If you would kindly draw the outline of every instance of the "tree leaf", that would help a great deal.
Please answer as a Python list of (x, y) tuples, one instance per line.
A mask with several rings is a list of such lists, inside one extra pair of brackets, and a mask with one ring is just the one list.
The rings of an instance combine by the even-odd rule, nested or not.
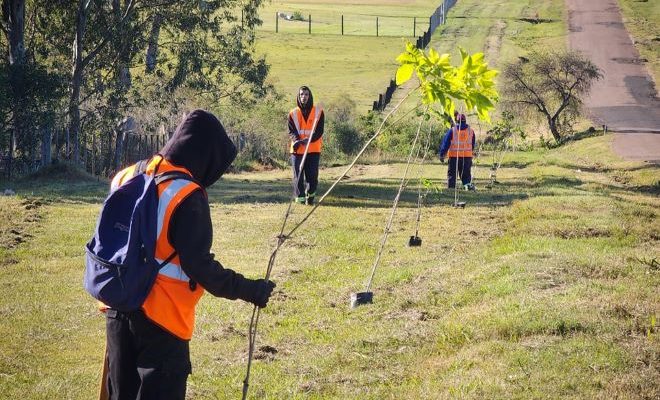
[(404, 64), (399, 67), (396, 73), (396, 85), (400, 85), (404, 83), (410, 79), (415, 69), (413, 65), (411, 64)]

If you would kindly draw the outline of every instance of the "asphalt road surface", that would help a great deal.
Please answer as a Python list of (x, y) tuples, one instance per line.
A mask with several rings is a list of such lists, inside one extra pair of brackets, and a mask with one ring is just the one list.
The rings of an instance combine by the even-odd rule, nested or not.
[(650, 76), (623, 23), (617, 0), (565, 0), (569, 14), (569, 48), (581, 51), (593, 61), (602, 71), (604, 78), (595, 83), (585, 104), (592, 120), (599, 125), (607, 125), (610, 131), (616, 132), (612, 149), (619, 155), (627, 159), (642, 160), (660, 162), (660, 104), (654, 82)]

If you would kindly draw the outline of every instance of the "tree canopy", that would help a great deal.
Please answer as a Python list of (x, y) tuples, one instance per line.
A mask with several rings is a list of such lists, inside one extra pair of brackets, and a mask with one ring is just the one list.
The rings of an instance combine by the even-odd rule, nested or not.
[(503, 93), (509, 108), (514, 109), (524, 108), (533, 110), (539, 113), (547, 120), (549, 130), (558, 143), (564, 135), (572, 130), (572, 120), (577, 114), (582, 103), (581, 98), (589, 92), (593, 83), (602, 76), (599, 68), (583, 55), (574, 51), (559, 51), (557, 52), (536, 52), (505, 67), (503, 73), (504, 80)]

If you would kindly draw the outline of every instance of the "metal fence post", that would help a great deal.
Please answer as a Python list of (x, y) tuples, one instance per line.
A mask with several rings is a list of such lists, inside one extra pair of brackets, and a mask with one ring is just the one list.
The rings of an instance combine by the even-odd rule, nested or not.
[(380, 18), (376, 17), (376, 35), (378, 38), (379, 34), (379, 19)]
[(275, 32), (278, 33), (278, 24), (279, 18), (279, 14), (276, 10), (276, 21)]
[(345, 16), (341, 15), (341, 34), (343, 37), (344, 33), (344, 17)]
[(311, 34), (312, 21), (311, 14), (309, 14), (309, 22), (308, 33)]
[(414, 21), (413, 26), (413, 37), (416, 36), (416, 17), (413, 17)]

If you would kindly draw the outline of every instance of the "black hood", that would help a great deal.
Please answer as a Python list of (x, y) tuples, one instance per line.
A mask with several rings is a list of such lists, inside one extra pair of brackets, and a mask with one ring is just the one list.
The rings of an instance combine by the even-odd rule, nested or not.
[[(312, 91), (306, 86), (301, 86), (298, 90), (296, 97), (296, 101), (297, 105), (301, 110), (303, 113), (303, 117), (307, 118), (313, 106), (314, 102)], [(309, 98), (307, 103), (304, 107), (301, 103), (300, 100), (299, 92), (304, 89), (308, 91), (309, 93)]]
[(184, 167), (190, 171), (195, 179), (205, 187), (209, 187), (220, 178), (223, 173), (228, 169), (236, 156), (237, 152), (236, 148), (227, 135), (225, 129), (217, 118), (212, 114), (203, 110), (195, 110), (184, 119), (160, 152), (163, 157), (174, 164)]

